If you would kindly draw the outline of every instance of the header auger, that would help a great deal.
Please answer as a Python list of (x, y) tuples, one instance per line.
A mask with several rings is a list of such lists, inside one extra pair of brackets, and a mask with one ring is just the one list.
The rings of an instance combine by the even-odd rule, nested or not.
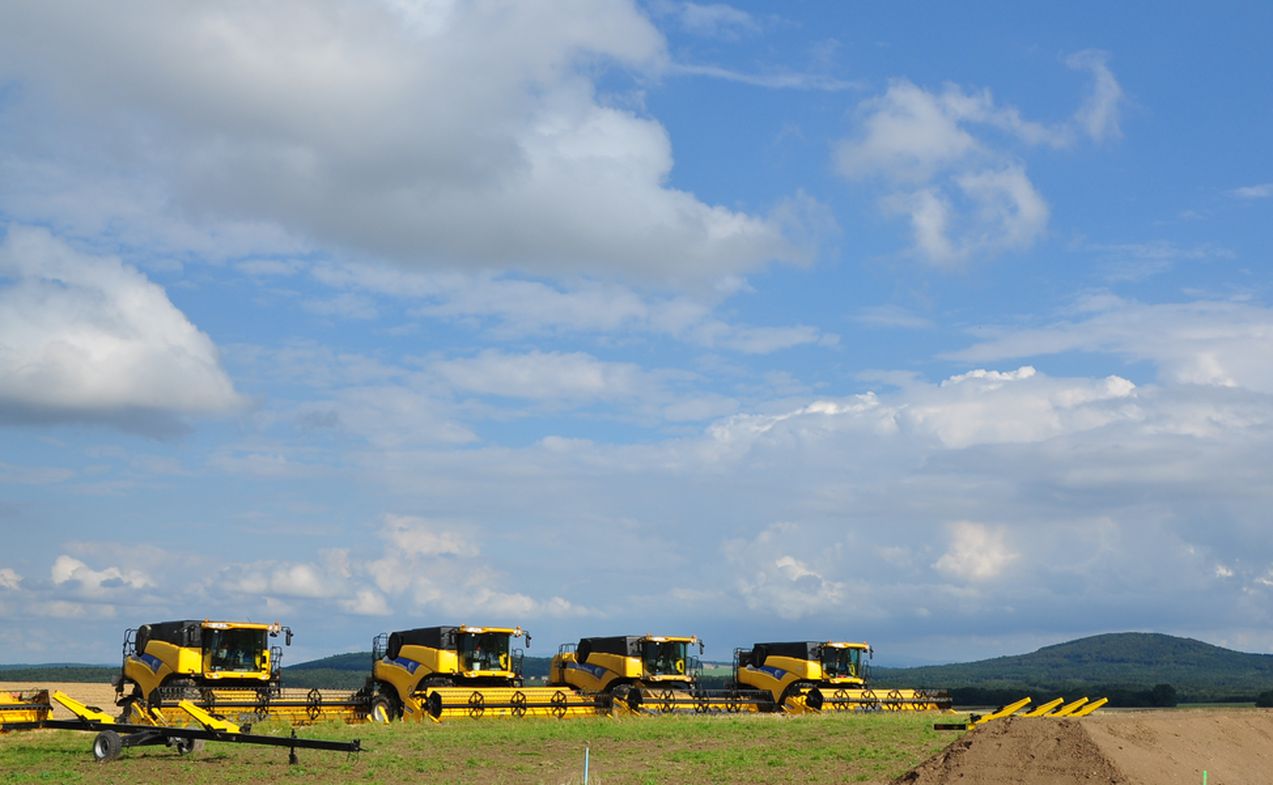
[(509, 628), (463, 625), (418, 628), (380, 635), (374, 639), (372, 676), (360, 694), (368, 703), (370, 717), (376, 721), (439, 719), (446, 717), (527, 716), (560, 717), (597, 714), (600, 706), (596, 700), (569, 689), (524, 686), (522, 674), (523, 649), (511, 647), (513, 638), (524, 638), (529, 647), (530, 635), (519, 627)]

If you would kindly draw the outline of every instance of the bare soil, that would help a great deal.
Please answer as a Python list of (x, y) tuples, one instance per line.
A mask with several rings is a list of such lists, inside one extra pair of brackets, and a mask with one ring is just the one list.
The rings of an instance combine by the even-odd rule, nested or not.
[(1201, 709), (1195, 710), (1107, 711), (1081, 719), (1013, 718), (992, 722), (972, 731), (897, 780), (894, 785), (1068, 785), (1072, 783), (1106, 783), (1113, 785), (1201, 784), (1206, 770), (1209, 785), (1244, 785), (1273, 782), (1273, 711), (1254, 709)]

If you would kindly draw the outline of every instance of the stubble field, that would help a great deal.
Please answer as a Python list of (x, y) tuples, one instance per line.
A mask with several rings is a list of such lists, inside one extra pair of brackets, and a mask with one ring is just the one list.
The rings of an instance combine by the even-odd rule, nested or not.
[[(357, 756), (299, 749), (300, 765), (288, 767), (286, 749), (209, 743), (202, 751), (186, 758), (163, 746), (126, 749), (123, 759), (105, 764), (94, 763), (90, 751), (92, 733), (47, 730), (0, 735), (0, 782), (27, 785), (35, 783), (99, 783), (103, 785), (178, 782), (188, 785), (229, 785), (278, 781), (399, 785), (410, 782), (482, 784), (507, 783), (558, 785), (582, 782), (585, 748), (590, 758), (590, 785), (647, 785), (690, 782), (733, 783), (888, 783), (948, 744), (952, 737), (932, 730), (933, 715), (905, 714), (791, 716), (775, 715), (670, 716), (628, 718), (451, 720), (444, 723), (396, 724), (390, 726), (325, 724), (298, 730), (298, 736), (362, 741), (365, 752)], [(91, 685), (61, 685), (72, 697), (110, 709), (114, 693)], [(286, 735), (288, 727), (265, 723), (253, 732)]]

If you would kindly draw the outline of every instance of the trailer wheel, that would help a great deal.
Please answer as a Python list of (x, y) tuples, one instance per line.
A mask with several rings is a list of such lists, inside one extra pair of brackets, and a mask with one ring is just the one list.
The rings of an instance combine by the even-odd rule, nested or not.
[(123, 747), (122, 739), (118, 733), (112, 730), (105, 730), (98, 733), (93, 742), (92, 751), (96, 761), (102, 763), (114, 760), (120, 757)]
[(202, 751), (205, 743), (203, 739), (187, 738), (177, 738), (174, 742), (174, 746), (178, 754), (183, 756)]

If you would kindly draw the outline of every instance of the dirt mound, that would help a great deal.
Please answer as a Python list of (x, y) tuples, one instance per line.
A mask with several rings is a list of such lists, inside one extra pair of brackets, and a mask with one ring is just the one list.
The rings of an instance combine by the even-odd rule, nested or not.
[(1131, 785), (1088, 735), (1078, 720), (1009, 719), (989, 723), (969, 733), (935, 756), (895, 781), (896, 785), (946, 785), (956, 783), (983, 785), (1069, 785), (1073, 783), (1099, 783), (1111, 785)]
[(1202, 783), (1202, 771), (1207, 770), (1209, 785), (1242, 785), (1273, 780), (1273, 711), (1236, 709), (1230, 710), (1111, 711), (1078, 720), (1013, 718), (992, 722), (966, 735), (932, 758), (896, 780), (894, 785), (1067, 785), (1071, 783), (1107, 783), (1111, 785), (1160, 785), (1164, 783)]

